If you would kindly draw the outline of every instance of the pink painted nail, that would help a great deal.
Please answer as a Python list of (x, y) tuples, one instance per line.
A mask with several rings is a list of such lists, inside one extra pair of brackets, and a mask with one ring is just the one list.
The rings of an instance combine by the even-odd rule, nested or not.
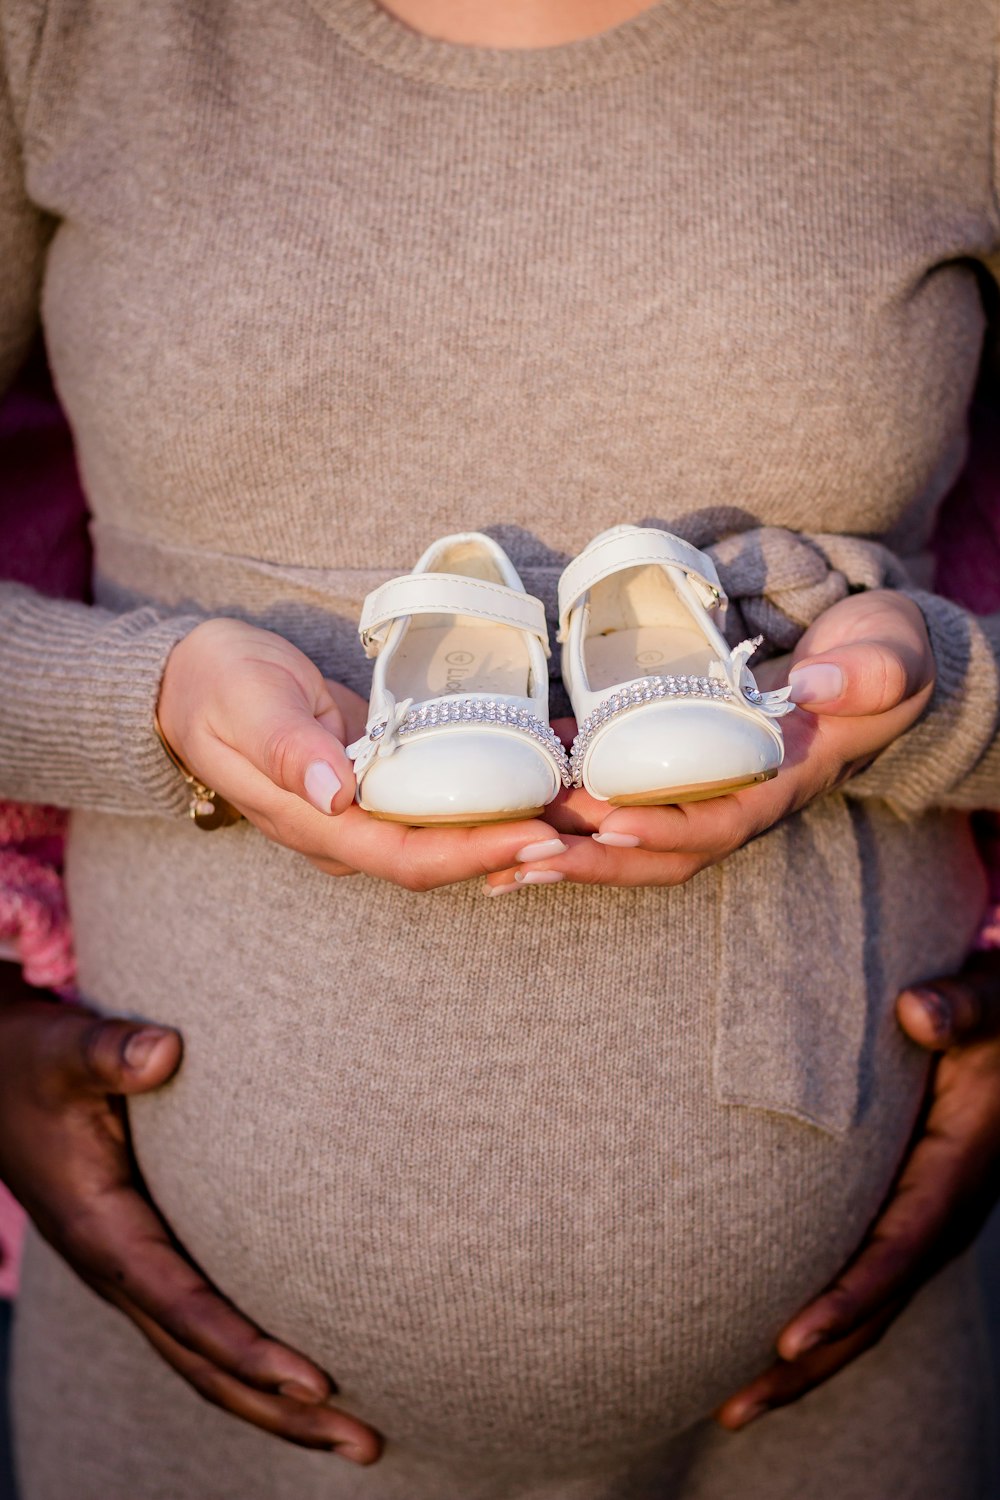
[(559, 839), (555, 838), (549, 840), (536, 842), (523, 847), (516, 855), (517, 861), (522, 863), (542, 860), (555, 857), (566, 852), (567, 846)]
[(835, 701), (844, 693), (844, 679), (842, 670), (834, 664), (820, 663), (794, 670), (789, 674), (790, 700), (797, 704), (823, 703)]
[(605, 832), (599, 832), (592, 835), (592, 839), (596, 842), (613, 847), (632, 848), (639, 846), (641, 841), (638, 837), (612, 831)]
[(342, 784), (331, 766), (327, 762), (317, 761), (310, 764), (305, 773), (304, 782), (308, 799), (321, 812), (329, 815), (332, 811), (332, 803)]
[(521, 885), (517, 881), (494, 886), (486, 885), (486, 894), (492, 897), (500, 896), (521, 889)]
[(561, 881), (565, 878), (561, 871), (547, 871), (529, 870), (516, 872), (515, 879), (519, 884), (527, 885), (532, 884), (553, 884)]

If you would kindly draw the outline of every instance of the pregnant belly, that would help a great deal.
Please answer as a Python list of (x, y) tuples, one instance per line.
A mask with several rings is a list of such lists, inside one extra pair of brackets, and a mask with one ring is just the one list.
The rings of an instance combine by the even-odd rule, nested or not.
[[(143, 962), (150, 977), (141, 1010), (184, 1030), (186, 1060), (175, 1084), (131, 1109), (137, 1152), (154, 1196), (182, 1241), (215, 1282), (263, 1327), (308, 1352), (334, 1374), (346, 1403), (400, 1445), (454, 1454), (515, 1453), (539, 1470), (566, 1458), (586, 1464), (659, 1442), (698, 1419), (766, 1360), (778, 1327), (853, 1250), (886, 1187), (910, 1129), (921, 1086), (920, 1067), (891, 1034), (891, 1015), (879, 1022), (877, 1084), (866, 1120), (843, 1139), (775, 1114), (717, 1104), (711, 1085), (714, 903), (707, 880), (670, 895), (575, 893), (574, 921), (546, 891), (526, 927), (519, 897), (491, 904), (470, 891), (411, 897), (360, 879), (339, 883), (311, 877), (255, 839), (211, 871), (213, 929), (203, 923), (206, 872), (193, 867), (188, 880), (143, 874), (142, 910), (157, 910), (158, 962), (150, 965), (136, 925), (118, 923), (112, 966), (96, 920), (84, 924), (82, 953), (111, 1007), (127, 1005), (118, 977)], [(585, 970), (576, 957), (586, 913), (613, 923), (613, 945), (589, 944)], [(183, 857), (206, 859), (196, 839)]]

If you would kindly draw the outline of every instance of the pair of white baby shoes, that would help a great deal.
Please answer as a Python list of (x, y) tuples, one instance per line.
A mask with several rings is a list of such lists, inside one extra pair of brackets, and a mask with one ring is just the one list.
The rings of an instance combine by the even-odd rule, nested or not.
[(434, 542), (409, 574), (389, 581), (367, 597), (358, 626), (365, 652), (376, 659), (366, 732), (347, 750), (354, 762), (360, 806), (377, 817), (418, 825), (467, 825), (537, 816), (563, 786), (582, 786), (595, 798), (617, 805), (673, 803), (712, 797), (774, 776), (784, 756), (779, 718), (791, 710), (787, 689), (762, 694), (747, 664), (760, 639), (730, 648), (718, 625), (727, 603), (712, 559), (677, 536), (658, 529), (621, 525), (600, 534), (566, 568), (558, 584), (562, 674), (579, 727), (569, 755), (548, 722), (547, 626), (542, 602), (527, 593), (504, 549), (483, 533), (456, 534)]

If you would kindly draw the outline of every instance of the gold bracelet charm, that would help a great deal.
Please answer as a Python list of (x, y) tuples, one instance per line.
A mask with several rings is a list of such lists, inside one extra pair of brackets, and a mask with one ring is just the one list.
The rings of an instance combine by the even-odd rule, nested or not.
[(241, 820), (242, 814), (225, 799), (194, 776), (184, 764), (167, 740), (159, 722), (158, 716), (154, 711), (154, 729), (166, 754), (188, 785), (190, 793), (188, 811), (190, 817), (199, 829), (210, 831), (233, 824)]

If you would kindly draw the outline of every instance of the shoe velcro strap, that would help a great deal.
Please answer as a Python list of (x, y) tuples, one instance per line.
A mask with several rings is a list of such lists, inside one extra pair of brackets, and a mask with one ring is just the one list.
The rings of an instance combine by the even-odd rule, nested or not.
[(565, 569), (559, 582), (559, 641), (565, 641), (570, 612), (597, 583), (619, 571), (654, 564), (681, 569), (687, 576), (702, 602), (708, 607), (727, 604), (713, 560), (706, 554), (680, 538), (655, 528), (627, 529), (599, 539), (583, 550)]
[(548, 634), (543, 603), (536, 598), (521, 591), (481, 579), (446, 573), (419, 573), (406, 575), (390, 580), (369, 594), (364, 603), (358, 629), (367, 656), (377, 656), (395, 619), (417, 615), (455, 614), (475, 617), (529, 632), (539, 638), (545, 652), (549, 654)]

